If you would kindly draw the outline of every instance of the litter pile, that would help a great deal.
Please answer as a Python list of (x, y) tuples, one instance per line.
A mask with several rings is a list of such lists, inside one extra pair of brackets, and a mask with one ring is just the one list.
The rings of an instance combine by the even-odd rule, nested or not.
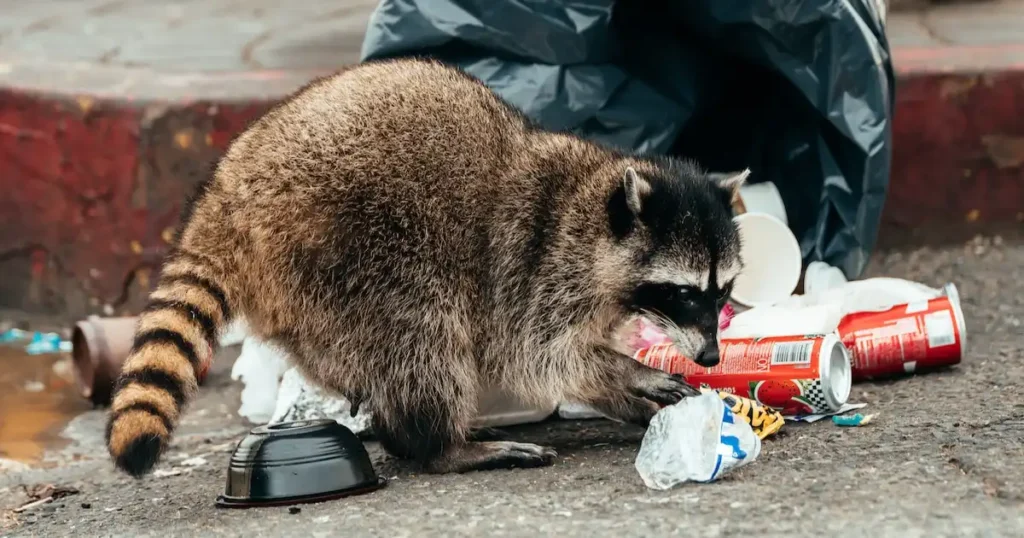
[[(836, 416), (866, 405), (848, 401), (854, 381), (922, 371), (959, 363), (967, 337), (956, 287), (950, 283), (939, 290), (901, 279), (877, 278), (848, 282), (825, 264), (811, 263), (804, 285), (815, 293), (791, 296), (774, 304), (754, 306), (728, 305), (721, 318), (720, 348), (721, 362), (713, 368), (702, 367), (678, 353), (665, 335), (643, 319), (637, 319), (635, 359), (655, 368), (682, 375), (706, 393), (661, 410), (648, 430), (635, 464), (647, 486), (661, 490), (688, 481), (707, 482), (754, 460), (761, 451), (761, 440), (780, 430), (784, 420), (812, 422), (831, 415), (838, 426), (861, 426), (870, 423), (874, 415)], [(240, 413), (258, 423), (331, 418), (359, 433), (369, 430), (371, 410), (362, 406), (354, 417), (345, 398), (331, 396), (307, 382), (295, 368), (285, 369), (283, 357), (266, 345), (247, 337), (232, 374), (246, 382)], [(525, 408), (507, 395), (494, 393), (489, 404), (482, 403), (478, 425), (505, 425), (541, 421), (556, 410), (563, 419), (599, 418), (601, 414), (578, 403), (564, 402), (541, 408)]]
[[(640, 345), (633, 358), (650, 366), (683, 376), (692, 384), (748, 404), (725, 407), (685, 400), (660, 412), (646, 435), (635, 465), (648, 488), (667, 489), (688, 481), (710, 482), (732, 468), (748, 463), (760, 454), (760, 444), (748, 440), (765, 438), (764, 410), (780, 413), (790, 420), (812, 422), (829, 415), (836, 426), (853, 427), (868, 425), (876, 415), (838, 416), (866, 404), (849, 402), (852, 382), (924, 371), (959, 364), (966, 350), (966, 328), (956, 285), (949, 283), (939, 289), (897, 278), (874, 278), (850, 282), (840, 270), (818, 261), (808, 265), (803, 277), (804, 295), (793, 295), (802, 265), (797, 241), (788, 228), (784, 206), (774, 189), (761, 184), (735, 201), (736, 220), (743, 244), (741, 255), (748, 268), (738, 277), (732, 298), (739, 312), (730, 307), (723, 311), (719, 337), (721, 363), (712, 368), (704, 368), (678, 353), (668, 338), (642, 318), (637, 332)], [(559, 414), (576, 418), (597, 414), (575, 403)], [(746, 418), (738, 423), (733, 414)], [(664, 424), (675, 424), (670, 432)]]
[[(877, 419), (875, 415), (838, 416), (867, 405), (849, 401), (852, 382), (887, 376), (916, 373), (960, 363), (966, 346), (966, 329), (956, 286), (952, 282), (938, 289), (898, 278), (873, 278), (849, 282), (840, 270), (818, 261), (808, 265), (801, 280), (801, 254), (776, 188), (763, 184), (745, 187), (734, 206), (745, 268), (737, 278), (733, 295), (719, 316), (719, 364), (708, 369), (681, 355), (667, 335), (645, 318), (637, 317), (628, 343), (635, 352), (632, 358), (654, 368), (680, 375), (704, 393), (660, 410), (646, 433), (635, 465), (646, 485), (662, 490), (689, 481), (708, 482), (757, 458), (762, 440), (778, 432), (786, 420), (812, 422), (831, 415), (836, 426), (861, 427)], [(350, 403), (309, 383), (280, 350), (247, 334), (244, 322), (238, 322), (221, 337), (221, 345), (243, 344), (231, 376), (244, 382), (239, 413), (257, 424), (331, 419), (357, 434), (370, 431), (373, 410), (363, 404), (354, 413)], [(134, 318), (89, 319), (77, 325), (73, 353), (83, 396), (105, 404), (113, 378), (129, 348)], [(554, 414), (569, 420), (602, 416), (579, 402), (555, 402), (528, 407), (497, 387), (482, 394), (475, 426), (502, 426), (542, 421)], [(38, 346), (67, 347), (56, 335), (12, 333), (1, 336), (13, 340), (27, 339)], [(802, 279), (804, 294), (794, 294)]]

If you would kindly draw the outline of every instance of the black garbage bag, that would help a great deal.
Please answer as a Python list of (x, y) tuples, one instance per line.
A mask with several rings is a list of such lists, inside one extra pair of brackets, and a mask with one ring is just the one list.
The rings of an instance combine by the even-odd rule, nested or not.
[(851, 279), (860, 275), (874, 246), (889, 178), (894, 80), (884, 23), (873, 0), (547, 0), (382, 0), (371, 19), (362, 49), (363, 60), (401, 56), (430, 56), (462, 67), (547, 128), (571, 130), (597, 142), (639, 152), (658, 152), (694, 158), (707, 170), (725, 172), (752, 168), (751, 181), (773, 181), (783, 197), (790, 225), (800, 241), (805, 261), (823, 260), (841, 268)]

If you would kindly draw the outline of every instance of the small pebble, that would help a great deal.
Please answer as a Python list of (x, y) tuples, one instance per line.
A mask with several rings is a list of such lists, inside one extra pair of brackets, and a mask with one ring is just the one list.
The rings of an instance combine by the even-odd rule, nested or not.
[(288, 512), (289, 510), (289, 514), (297, 514), (301, 512), (301, 508), (300, 507), (292, 506), (294, 507), (289, 507)]
[(92, 507), (91, 503), (84, 502), (79, 506), (84, 509), (89, 509)]

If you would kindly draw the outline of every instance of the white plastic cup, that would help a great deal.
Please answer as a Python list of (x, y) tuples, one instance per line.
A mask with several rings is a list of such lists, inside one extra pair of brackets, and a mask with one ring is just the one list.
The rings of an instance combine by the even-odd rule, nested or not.
[(804, 293), (807, 295), (813, 295), (841, 287), (848, 282), (843, 272), (839, 269), (823, 262), (816, 261), (809, 264), (805, 272), (804, 281)]
[(771, 182), (754, 183), (740, 187), (737, 213), (766, 213), (776, 218), (784, 224), (788, 224), (786, 209), (781, 196), (776, 186)]
[(737, 226), (742, 244), (741, 253), (745, 268), (736, 279), (731, 298), (735, 302), (748, 307), (773, 304), (789, 297), (797, 287), (801, 275), (802, 263), (801, 251), (796, 237), (784, 222), (770, 214), (757, 212), (748, 212), (737, 216), (733, 219)]

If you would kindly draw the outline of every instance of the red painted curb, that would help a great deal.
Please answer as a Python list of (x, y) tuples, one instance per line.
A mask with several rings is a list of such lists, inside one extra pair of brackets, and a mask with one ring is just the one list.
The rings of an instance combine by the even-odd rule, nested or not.
[(1024, 223), (1024, 60), (1024, 45), (999, 46), (962, 46), (934, 48), (898, 48), (893, 51), (898, 80), (893, 132), (894, 148), (891, 184), (882, 228), (922, 226), (953, 223)]

